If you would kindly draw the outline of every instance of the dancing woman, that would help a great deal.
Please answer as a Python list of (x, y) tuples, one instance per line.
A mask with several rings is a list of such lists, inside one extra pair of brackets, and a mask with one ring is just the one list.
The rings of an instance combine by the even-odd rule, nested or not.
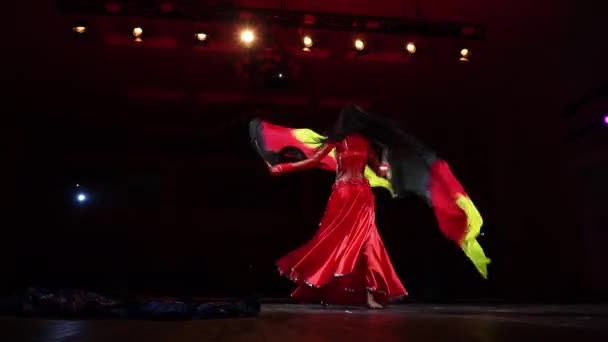
[(386, 144), (395, 134), (391, 125), (353, 105), (342, 110), (336, 123), (323, 144), (312, 157), (295, 163), (284, 163), (270, 166), (271, 175), (278, 175), (309, 168), (316, 167), (331, 151), (335, 150), (336, 168), (336, 179), (324, 214), (317, 232), (312, 239), (299, 248), (278, 260), (277, 264), (281, 273), (299, 284), (292, 296), (301, 301), (319, 300), (329, 302), (348, 304), (364, 303), (370, 308), (382, 308), (381, 302), (389, 298), (407, 295), (407, 292), (396, 273), (377, 229), (375, 221), (375, 201), (369, 182), (363, 174), (368, 164), (377, 175), (385, 176), (374, 151), (376, 145)]
[[(292, 296), (302, 301), (326, 301), (350, 304), (365, 301), (371, 307), (380, 307), (376, 301), (407, 294), (395, 273), (377, 231), (374, 221), (374, 202), (370, 187), (380, 187), (389, 190), (395, 199), (414, 195), (427, 203), (433, 210), (440, 230), (445, 237), (457, 244), (483, 279), (487, 279), (490, 260), (477, 240), (483, 223), (482, 217), (464, 188), (452, 172), (448, 163), (428, 147), (412, 136), (400, 130), (391, 123), (368, 114), (355, 105), (343, 109), (328, 137), (324, 137), (309, 129), (302, 128), (296, 129), (279, 126), (256, 118), (250, 124), (250, 136), (255, 148), (270, 168), (271, 173), (275, 175), (313, 167), (338, 173), (337, 178), (318, 232), (308, 243), (278, 261), (280, 272), (300, 284)], [(374, 153), (377, 144), (384, 149), (383, 157), (390, 175), (388, 180), (377, 175), (383, 175)], [(281, 164), (286, 158), (300, 162)]]

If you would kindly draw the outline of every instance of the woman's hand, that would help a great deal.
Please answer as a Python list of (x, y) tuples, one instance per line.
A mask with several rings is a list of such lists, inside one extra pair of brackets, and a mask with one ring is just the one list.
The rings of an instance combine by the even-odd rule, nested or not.
[(379, 167), (380, 171), (380, 176), (382, 177), (390, 180), (391, 174), (390, 165), (388, 162), (388, 156), (389, 152), (388, 148), (384, 147), (382, 151), (382, 159)]
[(275, 165), (269, 166), (269, 170), (271, 175), (276, 176), (281, 174), (282, 172), (282, 165), (278, 164), (280, 165)]
[(275, 166), (270, 166), (269, 168), (271, 175), (275, 176), (278, 175), (292, 172), (297, 169), (296, 168), (296, 164), (298, 163), (282, 163), (284, 164), (273, 165)]
[(389, 178), (390, 176), (390, 168), (389, 164), (385, 163), (382, 163), (379, 167), (380, 172), (380, 176), (384, 178)]

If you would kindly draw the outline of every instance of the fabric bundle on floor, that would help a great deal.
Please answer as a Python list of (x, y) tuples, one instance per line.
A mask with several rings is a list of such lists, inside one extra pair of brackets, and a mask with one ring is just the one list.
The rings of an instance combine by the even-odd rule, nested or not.
[(248, 298), (230, 301), (212, 302), (206, 302), (190, 300), (178, 301), (146, 301), (124, 302), (112, 300), (93, 292), (75, 289), (52, 290), (39, 288), (29, 288), (23, 293), (0, 300), (0, 315), (21, 315), (41, 317), (99, 318), (130, 318), (153, 319), (204, 319), (250, 317), (257, 316), (260, 311), (260, 301), (254, 298)]

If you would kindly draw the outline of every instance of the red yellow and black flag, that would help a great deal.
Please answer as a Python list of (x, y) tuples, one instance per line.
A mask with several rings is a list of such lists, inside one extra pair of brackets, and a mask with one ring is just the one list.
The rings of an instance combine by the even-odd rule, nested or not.
[[(404, 134), (401, 144), (390, 149), (387, 156), (391, 175), (390, 180), (380, 177), (368, 166), (365, 170), (365, 176), (373, 187), (384, 187), (396, 198), (412, 192), (424, 199), (433, 209), (441, 231), (447, 238), (457, 243), (474, 265), (483, 278), (487, 278), (487, 266), (490, 262), (477, 240), (483, 221), (481, 215), (460, 183), (453, 174), (445, 161), (437, 157), (435, 153), (412, 137)], [(300, 129), (278, 126), (256, 118), (250, 124), (250, 135), (253, 145), (268, 165), (275, 165), (285, 160), (301, 160), (311, 157), (321, 145), (324, 137), (310, 129)], [(337, 166), (334, 150), (321, 161), (317, 167), (325, 170), (336, 171)]]

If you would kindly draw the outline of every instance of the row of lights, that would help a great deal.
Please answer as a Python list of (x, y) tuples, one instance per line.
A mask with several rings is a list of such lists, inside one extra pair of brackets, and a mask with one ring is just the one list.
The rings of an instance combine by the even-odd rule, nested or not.
[[(255, 34), (252, 30), (246, 29), (240, 33), (240, 39), (243, 44), (250, 47), (255, 41)], [(358, 38), (354, 40), (353, 47), (359, 54), (363, 54), (366, 50), (366, 44), (362, 39)], [(310, 52), (314, 44), (312, 37), (307, 35), (307, 36), (302, 37), (302, 45), (304, 51)], [(133, 28), (132, 32), (135, 42), (139, 43), (143, 42), (143, 30), (140, 26)], [(404, 46), (404, 50), (406, 54), (411, 55), (415, 54), (417, 51), (417, 45), (413, 42), (407, 42)], [(460, 61), (464, 62), (468, 62), (471, 56), (471, 51), (467, 48), (460, 49)], [(201, 43), (206, 42), (208, 37), (206, 33), (198, 32), (193, 36)], [(86, 26), (76, 26), (72, 29), (78, 34), (84, 34), (87, 30)]]

